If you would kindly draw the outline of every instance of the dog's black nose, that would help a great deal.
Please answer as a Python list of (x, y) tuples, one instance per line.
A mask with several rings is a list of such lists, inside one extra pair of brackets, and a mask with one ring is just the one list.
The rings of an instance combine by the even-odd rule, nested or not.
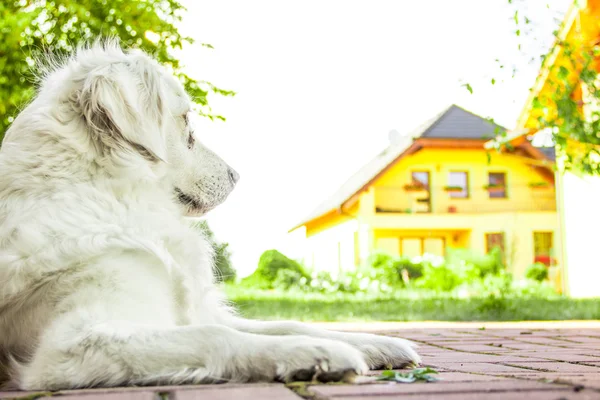
[(239, 175), (234, 169), (230, 168), (228, 170), (229, 177), (232, 183), (236, 184), (240, 177)]

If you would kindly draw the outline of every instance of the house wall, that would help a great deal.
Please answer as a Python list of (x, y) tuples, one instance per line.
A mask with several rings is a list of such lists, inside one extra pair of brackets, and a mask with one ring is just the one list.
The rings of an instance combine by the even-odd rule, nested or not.
[(359, 211), (358, 202), (356, 205), (343, 213), (334, 212), (329, 215), (306, 226), (306, 242), (304, 248), (305, 253), (304, 264), (313, 270), (334, 272), (351, 269), (357, 265), (359, 256), (357, 240), (360, 235), (360, 225), (357, 218)]
[[(430, 193), (433, 213), (447, 213), (452, 205), (460, 213), (473, 213), (520, 211), (556, 211), (554, 186), (536, 190), (528, 186), (530, 183), (544, 181), (553, 183), (518, 157), (492, 152), (489, 164), (487, 153), (482, 149), (424, 149), (414, 154), (400, 160), (375, 182), (375, 206), (386, 210), (399, 211), (406, 211), (414, 205), (415, 199), (423, 195), (406, 192), (403, 187), (411, 181), (411, 171), (428, 171), (430, 176)], [(444, 187), (449, 185), (448, 176), (450, 171), (465, 171), (468, 175), (469, 198), (452, 198), (448, 192), (444, 191)], [(506, 173), (507, 189), (507, 198), (491, 198), (484, 186), (488, 184), (488, 172), (502, 172)]]
[(598, 242), (597, 228), (600, 227), (600, 212), (598, 208), (600, 201), (600, 177), (578, 176), (572, 173), (564, 173), (560, 179), (562, 189), (559, 193), (559, 199), (562, 210), (561, 219), (564, 247), (564, 278), (566, 293), (573, 297), (600, 297), (600, 259), (597, 252)]

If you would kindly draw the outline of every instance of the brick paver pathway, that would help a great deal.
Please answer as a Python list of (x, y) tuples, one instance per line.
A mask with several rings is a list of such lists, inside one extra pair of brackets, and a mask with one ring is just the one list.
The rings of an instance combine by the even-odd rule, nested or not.
[[(383, 400), (400, 398), (410, 400), (469, 400), (473, 399), (496, 400), (524, 399), (579, 400), (589, 399), (600, 400), (600, 327), (580, 327), (566, 322), (536, 326), (521, 324), (487, 326), (483, 329), (470, 325), (453, 324), (449, 327), (426, 327), (416, 328), (412, 325), (363, 325), (360, 330), (376, 327), (379, 333), (409, 338), (419, 343), (425, 365), (438, 369), (441, 381), (432, 383), (388, 383), (297, 385), (292, 389), (280, 384), (219, 385), (96, 389), (39, 394), (39, 396), (53, 396), (61, 399), (108, 400), (126, 399), (143, 400), (266, 399), (299, 400), (303, 398), (314, 400), (351, 400), (372, 399)], [(18, 392), (0, 392), (0, 399), (37, 398), (36, 393)]]

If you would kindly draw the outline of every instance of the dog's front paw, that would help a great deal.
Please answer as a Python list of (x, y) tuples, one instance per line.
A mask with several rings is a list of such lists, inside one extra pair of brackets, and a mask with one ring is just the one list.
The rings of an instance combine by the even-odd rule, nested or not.
[(408, 366), (418, 366), (421, 362), (421, 358), (415, 350), (416, 344), (405, 339), (369, 334), (355, 334), (349, 342), (355, 347), (361, 351), (370, 369), (402, 368)]
[(299, 336), (288, 336), (279, 340), (270, 350), (271, 356), (275, 365), (275, 380), (288, 382), (293, 381), (305, 381), (315, 379), (322, 381), (340, 381), (348, 377), (366, 373), (368, 369), (362, 354), (359, 350), (348, 344), (339, 341)]

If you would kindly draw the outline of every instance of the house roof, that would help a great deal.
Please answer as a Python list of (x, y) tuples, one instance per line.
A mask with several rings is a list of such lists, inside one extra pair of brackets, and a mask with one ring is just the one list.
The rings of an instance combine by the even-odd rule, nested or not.
[(481, 139), (492, 138), (507, 129), (486, 119), (474, 114), (455, 105), (452, 105), (434, 119), (433, 123), (418, 136), (424, 138), (462, 139)]
[(317, 207), (299, 223), (292, 230), (302, 226), (311, 221), (339, 208), (367, 185), (391, 164), (410, 151), (414, 144), (414, 140), (419, 138), (430, 139), (474, 140), (485, 140), (493, 137), (506, 128), (492, 123), (485, 119), (455, 105), (452, 105), (424, 123), (397, 143), (392, 143), (382, 152), (365, 165), (347, 180), (340, 188)]
[(554, 161), (556, 160), (556, 154), (555, 147), (537, 147), (537, 149), (541, 151), (549, 160)]

